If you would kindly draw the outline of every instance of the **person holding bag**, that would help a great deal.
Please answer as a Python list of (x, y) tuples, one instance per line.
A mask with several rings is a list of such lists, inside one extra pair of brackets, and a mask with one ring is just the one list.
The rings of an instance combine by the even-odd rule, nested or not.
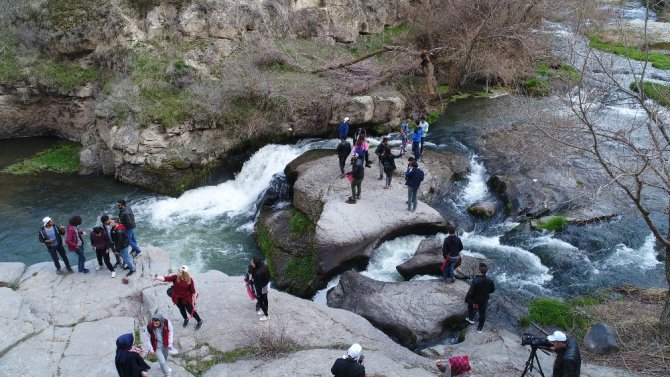
[(203, 321), (195, 309), (195, 304), (197, 297), (197, 293), (195, 289), (194, 281), (188, 272), (189, 271), (188, 267), (184, 265), (178, 269), (176, 275), (164, 276), (155, 275), (153, 279), (156, 280), (169, 282), (173, 282), (172, 290), (170, 295), (174, 304), (178, 307), (181, 314), (184, 319), (183, 327), (187, 326), (189, 322), (189, 317), (187, 311), (197, 321), (196, 330), (201, 328)]

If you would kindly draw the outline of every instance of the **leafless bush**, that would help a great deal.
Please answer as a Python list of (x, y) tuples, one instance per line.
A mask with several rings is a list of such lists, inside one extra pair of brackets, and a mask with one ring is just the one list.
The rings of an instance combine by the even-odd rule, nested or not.
[(275, 320), (275, 324), (267, 329), (261, 330), (259, 333), (249, 334), (249, 342), (252, 355), (257, 358), (266, 359), (274, 359), (300, 350), (300, 346), (288, 334), (286, 325), (280, 318)]

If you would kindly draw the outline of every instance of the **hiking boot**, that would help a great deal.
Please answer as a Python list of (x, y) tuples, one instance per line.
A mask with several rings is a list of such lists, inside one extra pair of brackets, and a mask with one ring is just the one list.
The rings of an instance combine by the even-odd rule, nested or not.
[(258, 310), (260, 311), (257, 311), (257, 313), (260, 317), (261, 316), (264, 314), (262, 310)]
[(200, 329), (204, 321), (202, 320), (198, 322), (197, 323), (195, 329), (196, 330)]
[(467, 318), (465, 318), (468, 323), (473, 324), (475, 323), (474, 319), (472, 319), (465, 317)]
[(130, 270), (127, 274), (126, 276), (128, 277), (134, 274), (135, 272), (135, 270)]
[(114, 272), (113, 270), (111, 273), (111, 278), (115, 278), (116, 274), (115, 270)]
[(183, 327), (186, 327), (188, 325), (189, 321), (188, 317), (187, 320), (186, 318), (183, 322)]
[(478, 328), (477, 331), (477, 332), (481, 334), (483, 329), (482, 328)]
[(263, 316), (258, 319), (261, 321), (267, 321), (269, 320), (269, 316)]
[(56, 272), (57, 275), (62, 275), (62, 272), (59, 268)]

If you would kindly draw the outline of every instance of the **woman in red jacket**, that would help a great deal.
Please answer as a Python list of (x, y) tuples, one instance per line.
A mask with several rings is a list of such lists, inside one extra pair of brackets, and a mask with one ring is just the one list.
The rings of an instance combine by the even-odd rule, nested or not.
[(203, 321), (197, 312), (194, 307), (197, 295), (192, 277), (189, 275), (187, 266), (181, 266), (177, 271), (177, 275), (163, 276), (155, 275), (153, 279), (162, 281), (173, 282), (171, 298), (174, 304), (178, 307), (181, 314), (184, 319), (183, 326), (185, 327), (189, 324), (189, 319), (187, 312), (191, 314), (197, 321), (196, 330), (202, 326)]
[(78, 272), (89, 273), (89, 270), (85, 268), (84, 244), (83, 237), (86, 233), (78, 227), (83, 223), (81, 217), (77, 215), (70, 218), (68, 227), (67, 228), (66, 238), (65, 242), (69, 251), (76, 252), (78, 259)]

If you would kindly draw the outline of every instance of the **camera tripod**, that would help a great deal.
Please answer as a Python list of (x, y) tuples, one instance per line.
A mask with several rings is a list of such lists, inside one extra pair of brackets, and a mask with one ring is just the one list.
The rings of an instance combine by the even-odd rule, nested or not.
[(534, 368), (534, 364), (537, 363), (537, 368), (539, 372), (542, 377), (545, 377), (544, 373), (543, 373), (539, 359), (537, 355), (537, 347), (532, 347), (532, 349), (529, 357), (527, 361), (526, 360), (525, 368), (521, 376), (522, 377), (524, 377), (528, 372), (532, 372)]

